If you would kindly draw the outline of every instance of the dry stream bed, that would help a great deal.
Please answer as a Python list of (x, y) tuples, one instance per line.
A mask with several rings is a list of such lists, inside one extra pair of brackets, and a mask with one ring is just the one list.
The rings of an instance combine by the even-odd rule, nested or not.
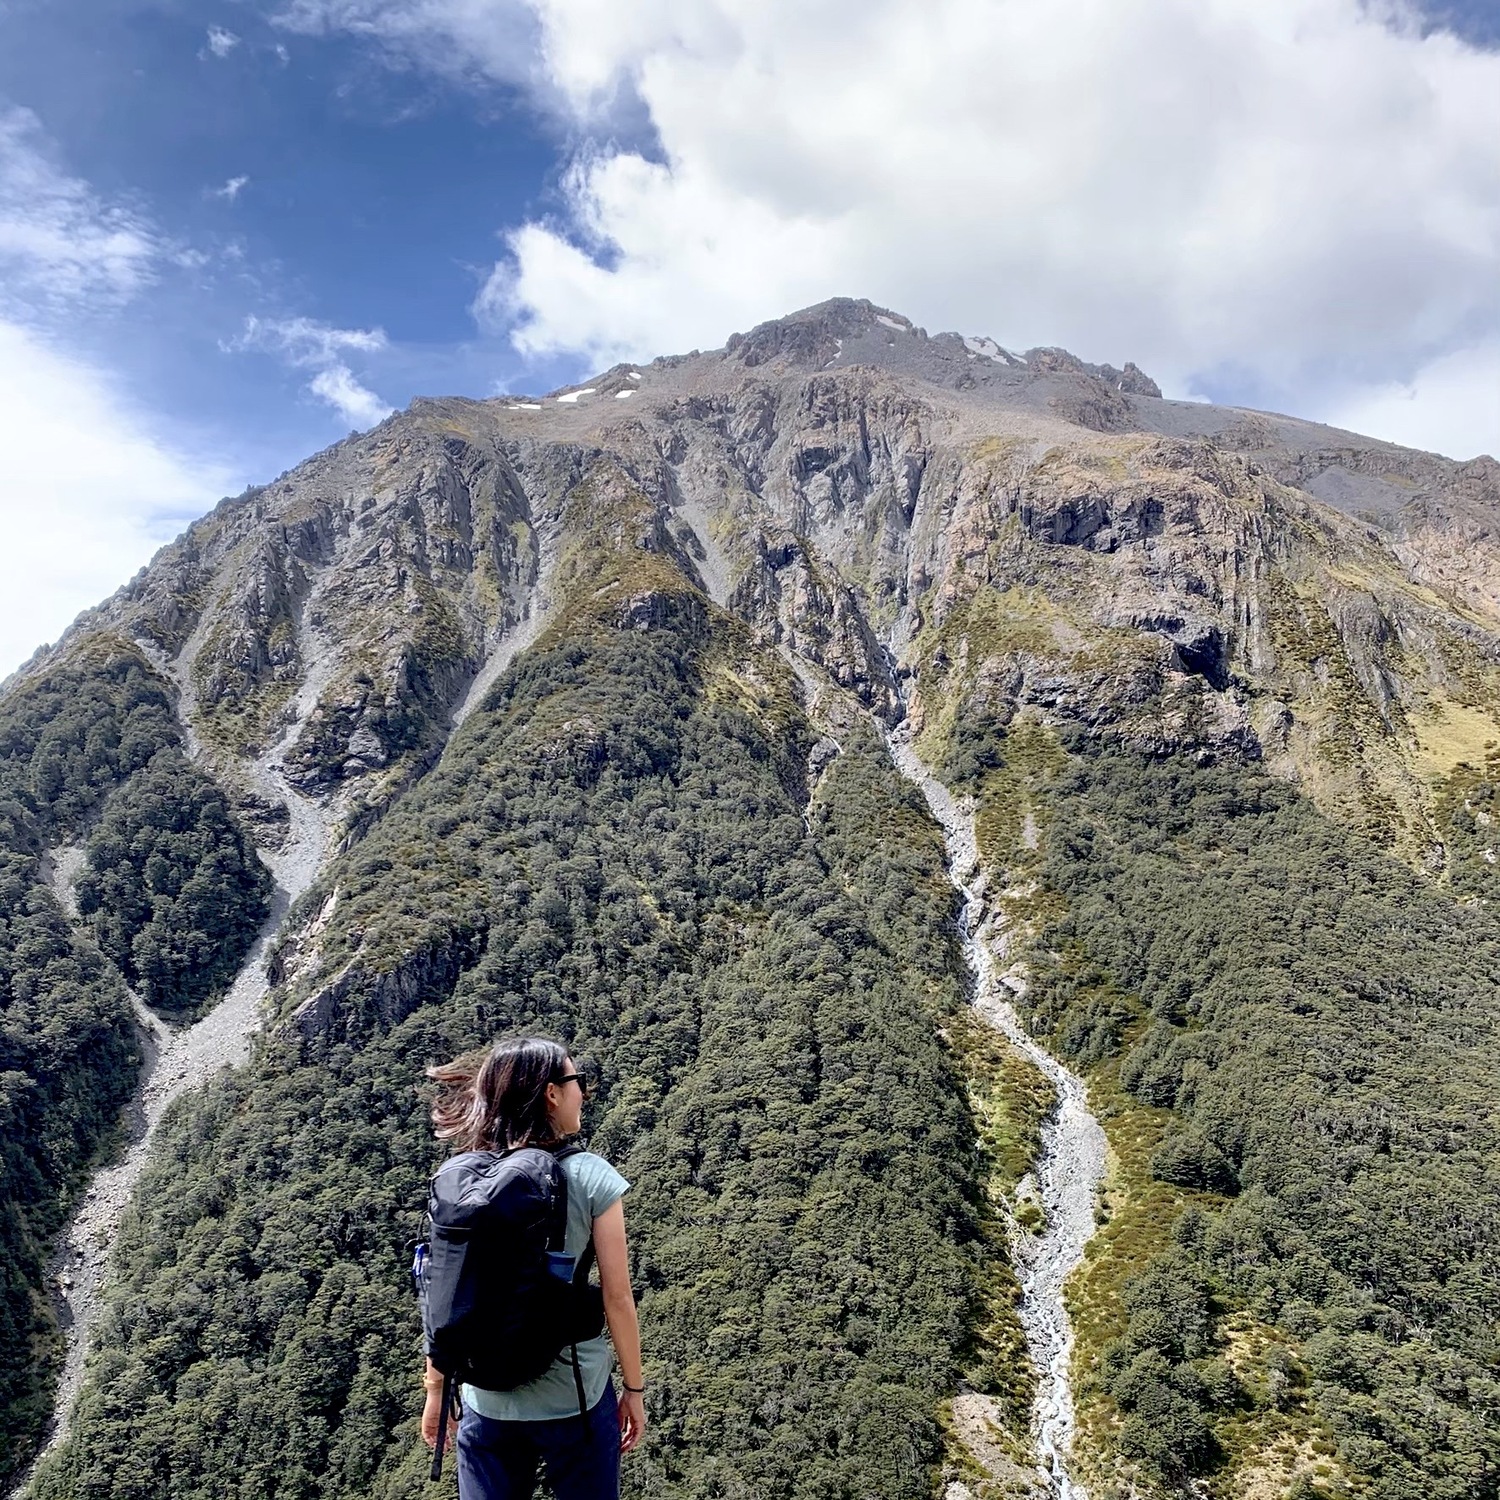
[[(65, 1341), (64, 1363), (55, 1396), (53, 1421), (43, 1450), (10, 1491), (13, 1500), (24, 1492), (40, 1459), (64, 1441), (84, 1373), (90, 1330), (98, 1311), (110, 1258), (124, 1212), (150, 1157), (155, 1131), (172, 1103), (225, 1069), (249, 1060), (251, 1039), (261, 1026), (268, 983), (264, 959), (291, 906), (311, 884), (329, 851), (332, 822), (331, 811), (296, 791), (286, 780), (281, 757), (293, 742), (313, 704), (298, 697), (297, 714), (275, 745), (242, 769), (257, 794), (286, 803), (289, 814), (288, 834), (279, 850), (261, 852), (275, 880), (268, 915), (225, 997), (196, 1023), (173, 1028), (131, 994), (142, 1063), (135, 1093), (126, 1111), (127, 1145), (123, 1157), (94, 1173), (58, 1243), (50, 1273)], [(203, 749), (192, 729), (193, 698), (190, 692), (192, 641), (176, 662), (168, 663), (152, 651), (153, 665), (176, 683), (188, 754), (200, 759)], [(53, 884), (66, 911), (76, 917), (69, 878), (80, 870), (82, 850), (71, 846), (54, 859)]]
[(1017, 1228), (1011, 1236), (1012, 1254), (1022, 1293), (1019, 1315), (1039, 1382), (1031, 1427), (1040, 1477), (1055, 1500), (1086, 1500), (1085, 1490), (1070, 1476), (1069, 1461), (1075, 1424), (1071, 1369), (1073, 1336), (1064, 1298), (1064, 1283), (1079, 1263), (1095, 1225), (1096, 1196), (1106, 1167), (1107, 1143), (1102, 1127), (1088, 1109), (1085, 1083), (1028, 1035), (1011, 1000), (1025, 988), (1021, 975), (1000, 971), (1007, 947), (1001, 918), (986, 899), (985, 878), (979, 860), (973, 805), (955, 798), (920, 760), (911, 744), (909, 726), (903, 725), (889, 737), (890, 750), (898, 770), (919, 788), (945, 836), (948, 876), (963, 899), (959, 921), (965, 959), (974, 977), (974, 1007), (982, 1018), (1005, 1035), (1050, 1081), (1057, 1093), (1057, 1107), (1042, 1129), (1041, 1149), (1034, 1169), (1045, 1214), (1045, 1227), (1039, 1236)]

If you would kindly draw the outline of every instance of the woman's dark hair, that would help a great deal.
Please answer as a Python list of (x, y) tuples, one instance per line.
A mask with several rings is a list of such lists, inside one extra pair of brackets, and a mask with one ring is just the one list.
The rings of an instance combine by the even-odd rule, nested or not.
[(562, 1044), (547, 1037), (529, 1037), (504, 1040), (427, 1069), (427, 1077), (439, 1086), (431, 1109), (437, 1138), (452, 1141), (457, 1150), (499, 1150), (556, 1144), (557, 1139), (547, 1109), (546, 1088), (568, 1073), (569, 1052)]

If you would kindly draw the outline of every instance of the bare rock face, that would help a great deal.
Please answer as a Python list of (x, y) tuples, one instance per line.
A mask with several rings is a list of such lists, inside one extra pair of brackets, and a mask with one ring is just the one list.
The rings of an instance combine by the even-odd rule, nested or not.
[[(495, 426), (473, 402), (420, 403), (396, 425), (339, 445), (272, 484), (223, 503), (106, 605), (80, 621), (72, 636), (108, 626), (178, 659), (189, 700), (185, 707), (211, 751), (228, 760), (256, 753), (296, 720), (300, 728), (284, 759), (293, 783), (310, 792), (441, 749), (453, 703), (484, 660), (489, 641), (515, 623), (538, 574), (540, 518)], [(531, 492), (549, 495), (545, 465)]]
[(304, 999), (280, 1027), (280, 1034), (320, 1048), (357, 1033), (362, 1023), (374, 1020), (390, 1028), (415, 1009), (425, 997), (450, 991), (459, 974), (477, 957), (478, 943), (457, 941), (441, 951), (412, 954), (393, 967), (373, 977), (362, 972), (356, 963), (347, 967)]
[(1280, 416), (1170, 401), (1136, 365), (1091, 365), (1060, 349), (1009, 350), (988, 336), (928, 332), (869, 302), (838, 298), (731, 337), (724, 349), (613, 369), (577, 389), (534, 400), (426, 401), (205, 516), (119, 595), (80, 620), (54, 656), (104, 628), (139, 640), (175, 666), (188, 719), (225, 770), (276, 743), (288, 783), (316, 799), (361, 794), (377, 809), (438, 755), (475, 679), (569, 600), (593, 600), (618, 629), (653, 629), (679, 591), (705, 592), (752, 631), (892, 723), (908, 712), (928, 726), (1031, 716), (1161, 753), (1262, 754), (1341, 813), (1396, 804), (1408, 809), (1392, 840), (1423, 841), (1424, 791), (1500, 707), (1500, 465), (1486, 457), (1464, 465)]

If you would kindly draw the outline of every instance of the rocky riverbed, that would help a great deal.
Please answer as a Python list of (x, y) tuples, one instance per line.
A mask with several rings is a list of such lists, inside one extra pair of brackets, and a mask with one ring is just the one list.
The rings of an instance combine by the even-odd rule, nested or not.
[(1095, 1226), (1095, 1198), (1105, 1170), (1107, 1143), (1101, 1126), (1088, 1109), (1085, 1083), (1028, 1035), (1012, 1003), (1025, 986), (1018, 971), (1005, 971), (1006, 942), (1002, 920), (986, 898), (984, 873), (980, 866), (973, 803), (956, 799), (922, 762), (911, 745), (909, 727), (902, 725), (889, 737), (891, 752), (898, 769), (921, 790), (946, 839), (949, 877), (963, 898), (960, 921), (965, 958), (974, 976), (974, 1007), (985, 1020), (1004, 1033), (1053, 1084), (1059, 1104), (1043, 1128), (1041, 1150), (1034, 1170), (1045, 1213), (1045, 1228), (1041, 1236), (1018, 1231), (1012, 1237), (1012, 1254), (1022, 1291), (1020, 1316), (1039, 1381), (1032, 1426), (1040, 1477), (1056, 1500), (1086, 1500), (1085, 1490), (1070, 1476), (1069, 1457), (1075, 1422), (1071, 1376), (1073, 1337), (1063, 1294), (1064, 1282), (1078, 1264)]
[[(242, 768), (258, 794), (285, 803), (290, 817), (282, 846), (261, 853), (275, 880), (269, 914), (225, 998), (195, 1024), (173, 1028), (132, 995), (142, 1065), (136, 1092), (126, 1112), (128, 1142), (123, 1158), (95, 1172), (53, 1255), (52, 1278), (67, 1349), (55, 1399), (54, 1420), (43, 1455), (63, 1441), (82, 1381), (89, 1340), (122, 1216), (148, 1161), (155, 1131), (169, 1107), (181, 1096), (205, 1083), (222, 1069), (248, 1061), (251, 1039), (263, 1022), (262, 1007), (269, 988), (264, 961), (292, 903), (309, 887), (331, 848), (332, 809), (297, 792), (286, 780), (281, 759), (315, 700), (309, 695), (277, 744)], [(186, 746), (195, 758), (203, 752), (192, 727), (191, 644), (174, 663), (151, 651), (154, 665), (177, 684)], [(56, 851), (50, 866), (54, 888), (69, 915), (77, 914), (70, 883), (82, 867), (82, 850), (71, 847)], [(10, 1493), (18, 1497), (28, 1484), (34, 1464)]]

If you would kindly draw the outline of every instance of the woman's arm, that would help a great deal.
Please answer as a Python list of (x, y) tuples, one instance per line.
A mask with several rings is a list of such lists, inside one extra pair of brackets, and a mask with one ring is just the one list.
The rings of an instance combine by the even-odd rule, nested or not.
[(636, 1306), (630, 1283), (623, 1206), (619, 1200), (593, 1221), (593, 1236), (608, 1327), (625, 1387), (619, 1409), (621, 1450), (628, 1453), (640, 1440), (646, 1425), (643, 1396), (644, 1384)]
[[(435, 1447), (438, 1432), (442, 1417), (442, 1374), (433, 1367), (431, 1360), (426, 1360), (424, 1368), (423, 1384), (425, 1396), (421, 1425), (422, 1437), (429, 1448)], [(457, 1423), (449, 1413), (449, 1438), (457, 1431)]]

